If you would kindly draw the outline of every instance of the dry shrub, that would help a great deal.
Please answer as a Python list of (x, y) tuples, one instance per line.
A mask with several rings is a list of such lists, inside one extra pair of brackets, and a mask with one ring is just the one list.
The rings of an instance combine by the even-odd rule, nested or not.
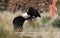
[(20, 12), (18, 13), (13, 14), (13, 13), (7, 11), (3, 11), (5, 12), (0, 13), (0, 32), (1, 36), (0, 37), (3, 38), (17, 38), (16, 34), (15, 36), (14, 33), (13, 22), (12, 24), (14, 17), (15, 19), (15, 17), (20, 15)]

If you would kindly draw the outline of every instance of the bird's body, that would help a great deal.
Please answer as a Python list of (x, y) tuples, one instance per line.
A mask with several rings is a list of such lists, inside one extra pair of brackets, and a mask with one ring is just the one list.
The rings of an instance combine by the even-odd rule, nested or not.
[(14, 18), (13, 22), (14, 26), (15, 29), (20, 28), (22, 31), (23, 25), (23, 24), (26, 19), (21, 16), (17, 16), (19, 17)]

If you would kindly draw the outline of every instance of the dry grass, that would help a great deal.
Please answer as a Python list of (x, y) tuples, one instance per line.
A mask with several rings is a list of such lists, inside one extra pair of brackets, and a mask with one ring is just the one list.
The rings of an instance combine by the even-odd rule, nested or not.
[[(8, 38), (9, 37), (9, 38), (12, 38), (11, 36), (13, 36), (14, 29), (13, 29), (13, 24), (12, 24), (13, 18), (21, 14), (20, 13), (17, 14), (17, 13), (16, 14), (13, 14), (14, 13), (8, 12), (8, 11), (4, 11), (4, 12), (0, 13), (0, 29), (2, 29), (2, 30), (0, 30), (2, 35), (3, 34), (1, 38), (3, 38), (4, 37), (4, 35), (7, 35), (5, 37)], [(6, 31), (4, 32), (4, 30)], [(5, 34), (2, 33), (5, 33)], [(2, 27), (3, 27), (3, 28)], [(6, 33), (5, 33), (6, 32)], [(7, 33), (8, 33), (8, 34)], [(10, 35), (11, 35), (11, 36)], [(10, 37), (9, 36), (10, 36)]]
[[(19, 31), (19, 33), (15, 33), (14, 31), (12, 22), (14, 17), (18, 16), (22, 14), (22, 11), (18, 11), (18, 12), (13, 14), (13, 13), (6, 11), (2, 12), (4, 13), (0, 13), (0, 36), (1, 34), (0, 38), (60, 38), (59, 34), (60, 36), (60, 29), (56, 28), (54, 28), (53, 29), (52, 24), (45, 24), (47, 25), (41, 24), (41, 19), (46, 16), (42, 16), (41, 18), (38, 18), (32, 21), (26, 20), (23, 27), (24, 27), (23, 30), (24, 31), (20, 33)], [(47, 16), (49, 16), (48, 14)], [(44, 13), (44, 15), (45, 15), (45, 14)]]

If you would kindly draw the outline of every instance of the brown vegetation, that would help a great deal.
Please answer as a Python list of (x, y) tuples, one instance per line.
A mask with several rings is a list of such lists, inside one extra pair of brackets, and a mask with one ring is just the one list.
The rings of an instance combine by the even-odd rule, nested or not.
[(15, 11), (19, 9), (21, 9), (27, 11), (28, 8), (32, 6), (33, 7), (34, 7), (40, 11), (42, 12), (47, 11), (48, 11), (48, 7), (51, 1), (43, 0), (10, 0), (9, 3), (8, 7), (10, 11), (11, 10), (15, 10)]
[(51, 17), (56, 17), (58, 15), (57, 10), (56, 3), (57, 5), (57, 0), (52, 0), (52, 4), (50, 6), (49, 4), (50, 12)]
[[(49, 8), (48, 6), (49, 6), (49, 4), (51, 3), (51, 1), (47, 1), (47, 0), (9, 0), (9, 1), (5, 0), (5, 1), (4, 0), (2, 0), (2, 3), (3, 3), (3, 1), (4, 1), (4, 4), (6, 3), (5, 1), (7, 1), (8, 4), (8, 7), (7, 7), (9, 10), (12, 10), (12, 11), (17, 11), (18, 9), (21, 9), (27, 11), (27, 10), (31, 6), (34, 7), (39, 10), (39, 12), (45, 12), (45, 11), (48, 11), (48, 8)], [(4, 5), (3, 6), (4, 6)]]

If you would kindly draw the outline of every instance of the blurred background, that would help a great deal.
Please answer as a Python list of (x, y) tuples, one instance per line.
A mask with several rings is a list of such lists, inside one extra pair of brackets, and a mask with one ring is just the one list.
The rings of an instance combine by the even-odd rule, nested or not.
[[(56, 12), (57, 10), (56, 14), (58, 14), (58, 16), (56, 16), (55, 20), (54, 17), (50, 17), (50, 11), (53, 10), (51, 11), (55, 12), (52, 6), (51, 10), (49, 6), (51, 6), (49, 5), (53, 6), (52, 2), (53, 3), (52, 1), (54, 0), (0, 0), (0, 38), (60, 38), (60, 0), (57, 0), (56, 4), (54, 3), (56, 8), (57, 8)], [(14, 18), (21, 15), (22, 13), (27, 12), (29, 7), (33, 7), (36, 8), (41, 15), (41, 18), (37, 18), (37, 19), (32, 21), (26, 20), (23, 27), (24, 27), (22, 32), (15, 32), (13, 27), (13, 23), (12, 23)], [(55, 2), (56, 0), (53, 1)]]

